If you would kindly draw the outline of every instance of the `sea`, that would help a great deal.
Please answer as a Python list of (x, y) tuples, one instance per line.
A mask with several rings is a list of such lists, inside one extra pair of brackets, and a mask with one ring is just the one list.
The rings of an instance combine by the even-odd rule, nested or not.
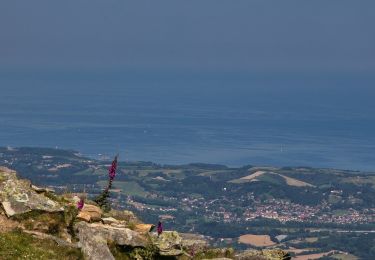
[(334, 168), (375, 172), (375, 75), (363, 72), (352, 73), (316, 72), (312, 73), (294, 72), (235, 72), (159, 70), (66, 70), (0, 71), (0, 146), (21, 147), (46, 147), (76, 150), (84, 155), (96, 158), (109, 158), (119, 152), (122, 161), (150, 161), (161, 164), (211, 163), (232, 166), (254, 165), (259, 166), (298, 166)]

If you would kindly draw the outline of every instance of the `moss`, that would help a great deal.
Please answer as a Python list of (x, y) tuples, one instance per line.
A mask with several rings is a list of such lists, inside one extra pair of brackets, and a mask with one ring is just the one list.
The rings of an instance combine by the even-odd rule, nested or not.
[(58, 246), (54, 241), (37, 239), (28, 234), (24, 233), (20, 230), (16, 230), (6, 233), (0, 233), (0, 259), (6, 260), (17, 259), (38, 259), (42, 260), (47, 259), (65, 259), (69, 260), (84, 259), (79, 249), (75, 249), (67, 247)]
[(153, 247), (149, 246), (151, 247), (143, 248), (138, 248), (134, 249), (130, 255), (131, 259), (136, 259), (151, 260), (155, 259), (157, 255), (157, 250)]
[(31, 230), (35, 230), (46, 233), (54, 235), (59, 235), (60, 231), (66, 228), (67, 226), (65, 222), (65, 217), (63, 212), (52, 213), (48, 213), (41, 211), (33, 210), (33, 211), (18, 215), (13, 218), (23, 224), (27, 229)]
[(132, 229), (130, 230), (134, 230), (136, 226), (136, 223), (132, 222), (130, 222), (127, 224), (127, 228)]
[(234, 249), (232, 248), (227, 248), (219, 249), (213, 248), (215, 249), (207, 249), (203, 251), (197, 253), (193, 255), (193, 259), (198, 259), (196, 260), (203, 259), (222, 258), (224, 257), (227, 258), (233, 258), (234, 256)]
[(64, 204), (65, 204), (70, 202), (63, 196), (59, 196), (52, 192), (45, 192), (44, 195), (48, 198), (56, 202), (58, 202)]
[(79, 212), (77, 208), (74, 206), (66, 206), (64, 209), (64, 221), (68, 231), (71, 235), (74, 235), (74, 224), (76, 217), (77, 216)]
[(145, 248), (141, 247), (132, 248), (134, 247), (132, 247), (118, 246), (113, 243), (109, 243), (109, 247), (111, 252), (115, 258), (117, 260), (126, 260), (135, 259), (146, 260), (161, 259), (165, 259), (158, 256), (158, 250), (154, 245), (150, 245)]

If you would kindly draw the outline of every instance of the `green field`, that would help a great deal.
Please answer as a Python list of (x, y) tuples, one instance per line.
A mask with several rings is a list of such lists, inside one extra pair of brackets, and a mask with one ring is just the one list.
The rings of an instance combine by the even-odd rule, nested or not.
[[(137, 182), (131, 181), (132, 182), (115, 181), (113, 184), (113, 189), (120, 189), (122, 193), (127, 195), (134, 196), (139, 196), (144, 197), (148, 194), (147, 193)], [(105, 181), (101, 181), (97, 182), (97, 184), (102, 187), (105, 187), (107, 184), (107, 182)]]

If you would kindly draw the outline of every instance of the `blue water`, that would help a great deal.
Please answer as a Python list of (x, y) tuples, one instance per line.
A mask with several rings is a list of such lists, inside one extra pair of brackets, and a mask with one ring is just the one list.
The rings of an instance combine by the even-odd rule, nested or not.
[(210, 73), (165, 71), (50, 71), (16, 72), (0, 72), (0, 146), (32, 146), (74, 149), (86, 155), (96, 157), (100, 154), (111, 155), (119, 151), (122, 160), (142, 160), (160, 163), (177, 164), (194, 162), (217, 163), (235, 166), (248, 164), (261, 165), (330, 167), (359, 170), (375, 171), (375, 113), (374, 96), (375, 77), (367, 74), (345, 74), (251, 73)]

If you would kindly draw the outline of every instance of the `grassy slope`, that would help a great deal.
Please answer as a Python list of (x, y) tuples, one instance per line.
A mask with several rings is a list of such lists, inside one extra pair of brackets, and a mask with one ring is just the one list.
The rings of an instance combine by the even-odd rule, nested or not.
[(68, 260), (83, 259), (82, 255), (79, 249), (73, 249), (71, 248), (58, 246), (55, 242), (47, 240), (43, 240), (37, 239), (31, 236), (20, 231), (12, 231), (5, 233), (0, 233), (0, 259), (4, 260), (19, 259), (66, 259)]

